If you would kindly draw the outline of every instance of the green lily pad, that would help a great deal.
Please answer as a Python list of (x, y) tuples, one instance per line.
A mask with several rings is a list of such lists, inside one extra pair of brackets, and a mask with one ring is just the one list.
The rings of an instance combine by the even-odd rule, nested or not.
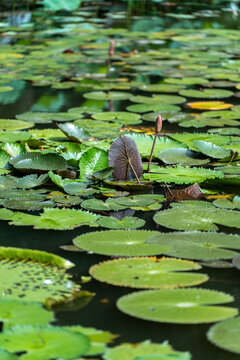
[(140, 115), (133, 113), (120, 111), (118, 112), (104, 112), (102, 113), (100, 112), (92, 115), (92, 118), (105, 121), (105, 120), (112, 121), (129, 121), (129, 123), (136, 121), (140, 119)]
[(171, 358), (174, 360), (191, 360), (191, 355), (186, 352), (179, 352), (174, 350), (168, 342), (158, 343), (153, 343), (149, 341), (151, 340), (147, 340), (136, 344), (125, 343), (112, 348), (107, 349), (104, 355), (104, 360), (122, 360), (120, 359), (128, 360), (137, 359), (139, 360), (146, 357), (150, 360), (150, 356), (154, 360), (156, 356), (162, 356), (162, 360), (169, 360), (164, 356), (168, 356), (170, 360)]
[(240, 213), (235, 211), (216, 208), (215, 207), (206, 209), (198, 206), (192, 207), (182, 206), (178, 207), (157, 213), (154, 217), (154, 221), (159, 224), (165, 227), (173, 229), (184, 230), (205, 230), (207, 231), (218, 230), (217, 224), (229, 227), (233, 227), (240, 228)]
[(148, 104), (145, 103), (141, 104), (137, 104), (128, 106), (127, 109), (129, 111), (139, 113), (143, 113), (153, 111), (160, 113), (169, 112), (176, 112), (180, 111), (180, 107), (177, 107), (179, 106), (164, 103), (160, 103)]
[(95, 253), (113, 256), (136, 256), (155, 255), (160, 254), (168, 250), (168, 246), (160, 247), (156, 246), (154, 249), (146, 244), (145, 243), (149, 237), (158, 233), (157, 231), (135, 230), (106, 230), (108, 231), (103, 231), (87, 233), (79, 236), (73, 239), (73, 243), (78, 247), (87, 251), (91, 251)]
[(233, 301), (235, 299), (230, 295), (225, 293), (212, 290), (197, 288), (199, 289), (180, 289), (139, 291), (122, 297), (118, 300), (117, 305), (118, 309), (127, 314), (138, 318), (152, 321), (172, 323), (187, 324), (210, 323), (226, 319), (234, 316), (239, 312), (236, 308), (221, 306), (214, 306), (214, 304), (228, 303)]
[(8, 143), (21, 142), (29, 140), (31, 137), (32, 136), (28, 133), (24, 131), (0, 131), (0, 142), (4, 143)]
[(187, 271), (192, 270), (197, 270), (201, 268), (201, 266), (191, 261), (167, 258), (163, 258), (159, 259), (155, 258), (145, 258), (133, 258), (121, 259), (106, 261), (91, 267), (89, 271), (91, 276), (100, 281), (119, 286), (124, 286), (136, 288), (157, 288), (162, 289), (197, 285), (208, 280), (208, 276), (204, 274), (195, 274)]
[(121, 219), (121, 220), (111, 216), (109, 217), (102, 217), (98, 220), (98, 224), (103, 227), (113, 229), (134, 229), (139, 228), (145, 225), (145, 220), (136, 217), (126, 216)]
[(79, 127), (71, 123), (66, 123), (64, 124), (58, 124), (59, 129), (72, 141), (81, 143), (82, 142), (85, 140), (88, 140), (90, 136), (89, 134), (86, 130)]
[(218, 347), (225, 350), (229, 351), (233, 353), (240, 354), (240, 318), (238, 315), (238, 317), (221, 322), (214, 325), (208, 330), (207, 337), (209, 341)]
[(204, 89), (203, 91), (190, 89), (188, 90), (189, 89), (185, 90), (186, 89), (178, 91), (180, 92), (178, 93), (183, 96), (197, 98), (207, 98), (214, 99), (231, 97), (233, 94), (233, 92), (228, 90), (216, 89)]
[(102, 170), (106, 168), (108, 168), (108, 155), (106, 151), (105, 150), (93, 147), (85, 152), (83, 154), (80, 159), (80, 164), (79, 162), (80, 170), (80, 177), (83, 178), (92, 175), (94, 172)]
[(124, 197), (114, 198), (113, 201), (117, 204), (124, 206), (131, 207), (141, 207), (148, 206), (155, 203), (155, 201), (153, 198), (149, 198), (146, 196), (133, 196), (132, 198), (128, 197)]
[(20, 130), (30, 128), (34, 126), (34, 123), (24, 121), (8, 119), (0, 119), (0, 130)]
[(225, 177), (220, 171), (218, 171), (202, 168), (195, 168), (197, 167), (189, 168), (181, 166), (177, 166), (173, 168), (171, 167), (159, 167), (158, 170), (154, 170), (149, 173), (142, 174), (144, 178), (151, 181), (162, 182), (181, 184), (192, 184), (196, 182), (200, 183), (208, 179), (216, 179)]
[(31, 123), (44, 124), (50, 123), (53, 121), (59, 121), (57, 122), (76, 120), (82, 116), (79, 116), (74, 113), (59, 113), (39, 112), (28, 112), (21, 114), (15, 116), (19, 120), (23, 120)]
[(142, 85), (139, 90), (151, 92), (170, 93), (177, 93), (181, 90), (184, 89), (185, 86), (181, 85), (161, 84), (151, 84), (149, 85)]
[(194, 140), (193, 143), (196, 148), (201, 152), (204, 154), (213, 158), (222, 159), (230, 156), (231, 150), (226, 149), (216, 145), (210, 142), (199, 140)]
[(218, 199), (213, 202), (213, 204), (214, 206), (226, 209), (240, 209), (240, 198), (239, 196), (235, 196), (232, 201), (231, 201), (227, 199)]
[(42, 327), (27, 325), (25, 326), (18, 326), (5, 332), (0, 334), (0, 345), (10, 352), (17, 353), (25, 352), (21, 357), (22, 360), (38, 359), (45, 360), (50, 360), (54, 358), (61, 358), (72, 359), (86, 353), (90, 346), (89, 340), (85, 335), (59, 327), (48, 326)]
[(180, 96), (166, 95), (153, 94), (152, 97), (142, 96), (141, 95), (133, 96), (130, 99), (130, 101), (138, 103), (155, 104), (159, 102), (159, 103), (174, 104), (180, 104), (185, 102), (186, 100), (185, 98)]
[(22, 153), (15, 157), (11, 158), (9, 162), (17, 169), (26, 172), (42, 172), (58, 170), (64, 170), (67, 168), (67, 164), (63, 157), (56, 153), (51, 153), (31, 152)]
[(105, 201), (97, 199), (90, 199), (82, 201), (81, 206), (82, 208), (93, 211), (114, 211), (123, 210), (129, 207), (127, 206), (118, 204), (111, 198), (110, 198)]
[[(159, 233), (148, 238), (147, 240), (147, 244), (156, 246), (157, 245), (170, 247), (172, 249), (163, 252), (165, 254), (171, 256), (197, 260), (208, 260), (231, 259), (239, 253), (233, 250), (240, 250), (239, 240), (239, 236), (221, 233), (188, 231), (190, 232)], [(208, 213), (205, 208), (205, 213)]]
[(2, 360), (15, 360), (19, 359), (19, 357), (13, 354), (2, 348), (0, 348), (0, 355)]
[(20, 300), (4, 299), (0, 299), (0, 319), (2, 323), (3, 321), (4, 327), (4, 331), (5, 331), (16, 325), (47, 325), (54, 320), (54, 314), (51, 312), (44, 309), (40, 303), (36, 302), (32, 302)]
[(183, 85), (198, 85), (205, 84), (209, 82), (207, 79), (198, 77), (185, 77), (183, 78), (165, 78), (164, 81), (165, 82), (172, 84)]
[(198, 150), (194, 145), (194, 141), (199, 140), (213, 143), (214, 144), (220, 146), (228, 144), (231, 140), (232, 139), (228, 136), (215, 135), (204, 133), (174, 133), (176, 134), (171, 134), (170, 137), (176, 141), (184, 143), (186, 146), (192, 150), (198, 151)]
[(199, 158), (199, 154), (185, 148), (172, 148), (161, 151), (158, 155), (158, 158), (166, 164), (172, 164), (189, 165), (187, 166), (196, 165), (202, 165), (208, 163), (210, 160), (207, 158), (203, 159)]
[(85, 93), (83, 96), (88, 99), (97, 100), (128, 100), (131, 95), (131, 93), (123, 92), (111, 91), (109, 92), (97, 91), (95, 92)]

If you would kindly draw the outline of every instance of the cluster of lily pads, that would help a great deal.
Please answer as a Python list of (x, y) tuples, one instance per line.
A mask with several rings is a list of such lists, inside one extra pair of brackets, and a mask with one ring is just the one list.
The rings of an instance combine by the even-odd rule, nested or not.
[[(218, 194), (232, 185), (240, 185), (239, 155), (240, 149), (239, 123), (240, 107), (234, 104), (239, 96), (239, 30), (208, 29), (193, 31), (182, 29), (171, 29), (159, 32), (129, 32), (123, 29), (106, 29), (97, 23), (82, 24), (76, 11), (74, 24), (55, 16), (55, 26), (46, 30), (39, 27), (32, 34), (31, 29), (0, 28), (7, 37), (20, 39), (14, 45), (4, 44), (0, 59), (1, 73), (0, 104), (13, 104), (29, 84), (58, 92), (47, 105), (43, 95), (33, 107), (11, 119), (0, 119), (0, 219), (9, 221), (9, 225), (32, 226), (37, 229), (69, 230), (82, 226), (112, 229), (83, 233), (73, 240), (74, 245), (82, 250), (118, 258), (93, 265), (90, 269), (90, 275), (101, 282), (143, 290), (121, 297), (117, 302), (118, 309), (127, 314), (141, 319), (169, 323), (190, 324), (220, 322), (210, 328), (207, 335), (210, 341), (218, 346), (239, 354), (239, 334), (240, 322), (237, 308), (222, 306), (234, 300), (230, 294), (205, 288), (183, 288), (199, 285), (207, 281), (209, 276), (201, 272), (197, 273), (204, 266), (239, 268), (240, 236), (217, 231), (219, 227), (240, 228), (239, 195), (213, 197), (214, 201), (186, 200), (169, 204), (163, 193), (166, 183), (173, 187), (200, 183), (206, 193)], [(141, 343), (137, 345), (125, 344), (106, 350), (106, 344), (115, 338), (113, 334), (80, 326), (64, 327), (49, 325), (54, 319), (53, 313), (42, 307), (53, 308), (60, 303), (92, 297), (76, 284), (66, 272), (71, 263), (51, 254), (11, 248), (0, 248), (0, 274), (9, 281), (1, 283), (0, 316), (4, 324), (4, 331), (0, 334), (1, 358), (15, 359), (19, 352), (21, 359), (76, 358), (80, 356), (100, 355), (106, 360), (122, 358), (144, 360), (154, 357), (164, 360), (190, 360), (190, 353), (175, 352), (168, 344)], [(116, 176), (116, 170), (122, 171), (118, 164), (110, 167), (109, 161), (112, 145), (124, 134), (135, 143), (143, 161), (143, 175), (136, 178), (134, 169), (124, 174), (120, 182)], [(163, 119), (163, 131), (156, 140), (150, 172), (147, 167), (154, 140), (152, 126), (160, 112)], [(67, 90), (79, 97), (79, 106), (60, 111), (65, 104), (63, 95)], [(150, 212), (157, 230), (148, 230), (150, 226), (140, 215)], [(109, 66), (109, 42), (115, 38), (115, 50)], [(34, 42), (22, 45), (21, 37), (33, 36)], [(198, 128), (202, 132), (182, 132), (182, 128)], [(171, 130), (171, 123), (178, 129), (174, 134)], [(90, 17), (86, 10), (82, 17)], [(164, 232), (166, 229), (183, 231)], [(9, 313), (5, 314), (6, 302)], [(210, 128), (203, 133), (204, 126)], [(145, 230), (134, 230), (144, 226)], [(151, 82), (152, 77), (159, 80)]]

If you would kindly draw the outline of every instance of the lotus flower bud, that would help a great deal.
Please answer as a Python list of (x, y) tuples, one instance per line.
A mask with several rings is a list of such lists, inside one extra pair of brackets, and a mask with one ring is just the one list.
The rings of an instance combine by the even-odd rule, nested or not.
[(156, 133), (159, 133), (161, 131), (162, 127), (162, 119), (161, 115), (158, 115), (156, 119), (156, 124), (155, 129)]
[(114, 40), (110, 40), (109, 53), (110, 58), (114, 53), (114, 49), (115, 41)]

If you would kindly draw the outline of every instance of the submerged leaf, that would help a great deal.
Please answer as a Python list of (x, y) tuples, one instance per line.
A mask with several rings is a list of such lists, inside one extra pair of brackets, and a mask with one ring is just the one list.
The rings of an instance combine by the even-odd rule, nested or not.
[(119, 138), (113, 142), (109, 150), (108, 158), (109, 166), (114, 168), (113, 177), (117, 180), (129, 180), (129, 173), (131, 173), (132, 177), (138, 179), (142, 175), (143, 171), (143, 167), (140, 155), (136, 144), (134, 140), (128, 136), (123, 135)]

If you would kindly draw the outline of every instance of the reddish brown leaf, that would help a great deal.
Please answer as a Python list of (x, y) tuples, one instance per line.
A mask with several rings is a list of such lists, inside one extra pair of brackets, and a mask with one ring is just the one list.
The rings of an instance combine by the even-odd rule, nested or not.
[(194, 183), (194, 184), (184, 189), (180, 189), (170, 190), (167, 186), (165, 190), (166, 194), (166, 201), (170, 202), (174, 201), (176, 202), (184, 200), (197, 200), (205, 196), (201, 191), (200, 187), (198, 183)]

